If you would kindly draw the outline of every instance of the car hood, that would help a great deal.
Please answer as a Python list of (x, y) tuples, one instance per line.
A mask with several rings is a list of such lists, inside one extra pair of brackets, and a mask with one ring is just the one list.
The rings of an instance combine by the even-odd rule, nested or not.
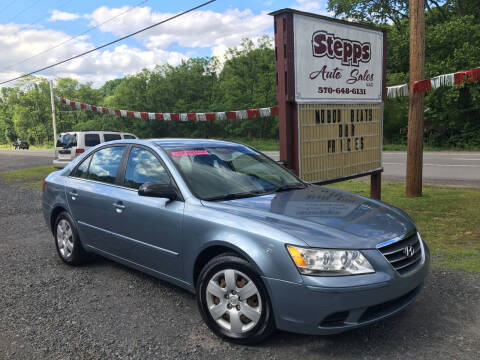
[(381, 242), (405, 235), (415, 229), (413, 221), (402, 211), (384, 203), (331, 188), (312, 185), (304, 189), (298, 189), (255, 197), (218, 202), (202, 201), (205, 206), (216, 208), (233, 214), (263, 222), (282, 230), (313, 247), (348, 248), (373, 248)]

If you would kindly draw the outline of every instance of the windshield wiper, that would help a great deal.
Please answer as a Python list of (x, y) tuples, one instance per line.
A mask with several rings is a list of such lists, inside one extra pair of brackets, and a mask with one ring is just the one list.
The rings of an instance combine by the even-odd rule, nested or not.
[(203, 199), (209, 201), (224, 200), (231, 200), (243, 198), (252, 197), (261, 195), (265, 193), (264, 191), (250, 191), (252, 192), (234, 193), (207, 198)]
[(274, 191), (275, 192), (280, 192), (287, 191), (295, 189), (303, 189), (307, 187), (305, 184), (301, 183), (297, 183), (293, 184), (289, 184), (277, 187)]
[(307, 187), (307, 185), (302, 183), (294, 183), (296, 184), (291, 184), (280, 186), (276, 188), (271, 191), (262, 191), (260, 190), (248, 192), (236, 193), (227, 194), (213, 197), (203, 199), (207, 201), (230, 200), (252, 197), (271, 194), (275, 192), (280, 192), (287, 191), (295, 189), (303, 189)]

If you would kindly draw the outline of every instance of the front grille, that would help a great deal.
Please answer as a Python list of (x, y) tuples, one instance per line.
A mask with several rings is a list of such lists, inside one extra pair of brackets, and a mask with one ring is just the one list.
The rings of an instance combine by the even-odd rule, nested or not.
[(421, 285), (404, 295), (395, 299), (379, 304), (369, 307), (362, 315), (359, 320), (359, 324), (360, 323), (378, 318), (387, 315), (404, 306), (412, 300), (421, 290)]
[[(396, 242), (383, 246), (377, 248), (385, 257), (397, 272), (403, 275), (415, 269), (422, 259), (421, 245), (417, 233), (414, 234)], [(414, 250), (412, 256), (407, 256), (405, 248), (412, 246)]]

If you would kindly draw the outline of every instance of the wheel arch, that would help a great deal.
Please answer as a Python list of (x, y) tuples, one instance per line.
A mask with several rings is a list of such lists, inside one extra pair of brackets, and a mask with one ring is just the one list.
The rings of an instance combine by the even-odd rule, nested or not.
[(249, 262), (257, 271), (260, 276), (263, 275), (261, 270), (252, 258), (246, 253), (241, 249), (229, 243), (224, 242), (220, 241), (216, 241), (211, 243), (200, 251), (195, 260), (193, 268), (193, 285), (195, 289), (196, 287), (198, 277), (200, 273), (206, 264), (212, 259), (217, 256), (221, 254), (230, 254), (235, 255)]
[(50, 228), (52, 232), (53, 234), (54, 232), (54, 230), (55, 222), (58, 216), (61, 212), (68, 212), (68, 211), (65, 207), (61, 205), (57, 205), (56, 208), (55, 206), (51, 212), (50, 219)]

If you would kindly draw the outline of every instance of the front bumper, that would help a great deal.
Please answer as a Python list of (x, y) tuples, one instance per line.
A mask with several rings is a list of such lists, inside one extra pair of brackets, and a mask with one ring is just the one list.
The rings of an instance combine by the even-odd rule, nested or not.
[(376, 274), (333, 277), (323, 277), (303, 276), (304, 282), (300, 284), (269, 278), (263, 278), (268, 289), (275, 316), (276, 325), (279, 329), (298, 333), (323, 335), (338, 333), (373, 323), (389, 316), (403, 309), (411, 303), (420, 292), (429, 267), (429, 249), (423, 242), (425, 256), (421, 263), (411, 273), (404, 275), (399, 275), (377, 250), (364, 251), (371, 262), (376, 263)]

